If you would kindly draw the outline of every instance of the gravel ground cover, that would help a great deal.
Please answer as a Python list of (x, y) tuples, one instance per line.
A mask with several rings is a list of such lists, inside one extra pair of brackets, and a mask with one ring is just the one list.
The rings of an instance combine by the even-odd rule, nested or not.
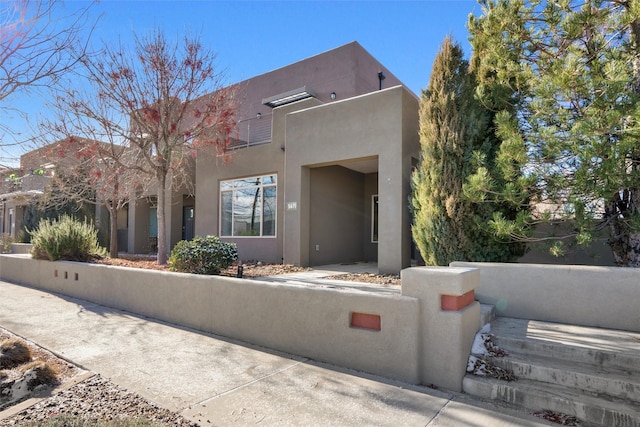
[[(312, 270), (309, 268), (283, 264), (269, 264), (258, 262), (245, 262), (243, 265), (243, 277), (253, 278), (279, 275), (284, 274)], [(374, 284), (400, 286), (400, 281), (399, 275), (382, 275), (367, 273), (346, 273), (327, 277), (325, 279), (350, 281)], [(141, 268), (170, 271), (168, 265), (158, 265), (154, 258), (142, 256), (132, 256), (124, 255), (123, 257), (115, 259), (107, 258), (96, 262), (102, 264), (137, 268)], [(236, 278), (238, 267), (237, 263), (230, 267), (220, 274)]]
[(129, 391), (100, 376), (96, 375), (69, 388), (42, 400), (30, 407), (19, 412), (14, 416), (4, 419), (0, 419), (0, 426), (15, 426), (38, 425), (46, 420), (65, 415), (93, 421), (112, 421), (125, 418), (146, 420), (158, 425), (165, 426), (193, 427), (198, 425), (173, 412), (158, 406), (136, 394)]
[[(136, 394), (129, 391), (96, 374), (83, 380), (89, 373), (46, 350), (5, 330), (0, 327), (0, 343), (17, 339), (30, 348), (32, 361), (45, 362), (55, 371), (56, 380), (46, 386), (39, 386), (15, 400), (10, 400), (7, 393), (0, 394), (0, 414), (5, 411), (31, 397), (43, 397), (37, 403), (8, 417), (0, 417), (0, 426), (37, 426), (46, 420), (65, 415), (90, 420), (110, 421), (127, 418), (132, 419), (143, 419), (160, 426), (171, 426), (190, 427), (199, 425), (187, 420), (178, 414), (160, 407)], [(0, 369), (0, 377), (5, 385), (20, 379), (24, 373), (19, 365), (8, 369)], [(10, 389), (5, 387), (5, 391)]]

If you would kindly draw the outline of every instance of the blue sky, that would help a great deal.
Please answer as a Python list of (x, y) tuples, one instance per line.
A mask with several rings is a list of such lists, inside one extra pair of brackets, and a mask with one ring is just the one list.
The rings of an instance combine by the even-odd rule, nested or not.
[[(102, 0), (91, 12), (96, 18), (100, 15), (92, 40), (97, 43), (129, 42), (134, 31), (142, 36), (156, 27), (163, 28), (168, 37), (176, 37), (185, 32), (200, 34), (202, 43), (217, 53), (217, 64), (225, 73), (227, 83), (234, 83), (275, 69), (356, 40), (416, 94), (428, 84), (431, 67), (439, 46), (447, 34), (451, 34), (470, 55), (466, 23), (470, 13), (479, 14), (480, 8), (476, 0), (334, 1), (215, 1), (211, 0), (185, 1)], [(0, 108), (0, 121), (13, 129), (13, 135), (1, 135), (0, 164), (13, 163), (28, 147), (18, 148), (5, 145), (13, 140), (26, 139), (33, 133), (28, 124), (34, 125), (46, 111), (45, 102), (36, 94), (18, 94), (6, 100)], [(70, 11), (86, 6), (87, 1), (66, 1), (65, 7)], [(25, 114), (7, 113), (6, 105), (20, 109)]]

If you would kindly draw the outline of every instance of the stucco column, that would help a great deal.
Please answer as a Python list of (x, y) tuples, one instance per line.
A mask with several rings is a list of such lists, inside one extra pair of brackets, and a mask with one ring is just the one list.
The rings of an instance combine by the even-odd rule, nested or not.
[(474, 337), (480, 326), (480, 304), (475, 299), (475, 290), (480, 284), (480, 270), (469, 268), (439, 267), (413, 267), (401, 271), (402, 287), (402, 295), (420, 299), (419, 332), (420, 341), (419, 346), (420, 355), (419, 359), (420, 383), (426, 385), (434, 385), (455, 391), (462, 391), (462, 380), (466, 372), (467, 363)]
[(309, 209), (310, 199), (310, 172), (309, 168), (296, 165), (285, 164), (285, 173), (286, 181), (284, 182), (285, 188), (284, 192), (285, 196), (284, 207), (285, 208), (284, 219), (284, 263), (304, 266), (308, 266), (309, 262), (309, 229), (310, 213)]
[(127, 216), (127, 225), (128, 223), (127, 232), (127, 253), (135, 253), (135, 236), (136, 222), (135, 224), (137, 203), (135, 198), (131, 198), (128, 203)]
[(127, 251), (130, 253), (146, 253), (148, 250), (148, 243), (149, 211), (147, 203), (134, 197), (129, 201), (128, 212), (128, 238)]
[(378, 187), (379, 198), (378, 211), (378, 269), (381, 274), (397, 273), (402, 269), (410, 266), (410, 219), (408, 209), (408, 192), (407, 188), (409, 184), (403, 176), (403, 170), (407, 167), (402, 156), (385, 155), (380, 157), (379, 164)]

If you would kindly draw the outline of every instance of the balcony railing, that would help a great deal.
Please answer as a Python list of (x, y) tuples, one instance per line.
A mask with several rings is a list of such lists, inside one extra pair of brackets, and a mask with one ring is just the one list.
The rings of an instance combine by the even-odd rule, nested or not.
[(272, 134), (271, 135), (272, 114), (263, 114), (253, 118), (240, 120), (237, 125), (236, 132), (234, 136), (234, 142), (231, 146), (232, 149), (241, 148), (268, 143), (271, 142)]

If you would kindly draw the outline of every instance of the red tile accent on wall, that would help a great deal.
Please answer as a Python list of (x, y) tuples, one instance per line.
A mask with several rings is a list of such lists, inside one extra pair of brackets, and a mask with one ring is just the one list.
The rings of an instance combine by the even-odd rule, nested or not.
[(474, 290), (472, 290), (460, 296), (441, 295), (441, 309), (447, 311), (457, 311), (462, 309), (474, 302), (475, 298), (475, 294)]
[(352, 312), (351, 315), (351, 327), (363, 328), (377, 331), (381, 331), (381, 317), (380, 315)]

